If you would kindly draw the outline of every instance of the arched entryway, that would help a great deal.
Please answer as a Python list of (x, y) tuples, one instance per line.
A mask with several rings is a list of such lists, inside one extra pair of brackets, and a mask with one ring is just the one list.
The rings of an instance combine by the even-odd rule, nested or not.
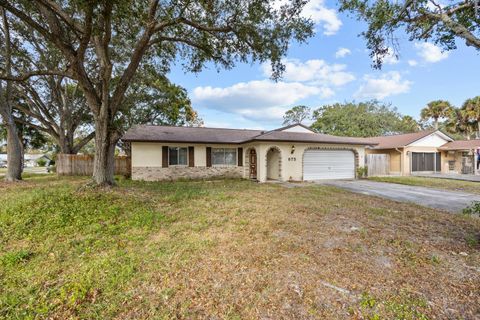
[(281, 178), (281, 153), (279, 148), (277, 147), (272, 147), (267, 151), (266, 160), (266, 164), (267, 180), (280, 180)]

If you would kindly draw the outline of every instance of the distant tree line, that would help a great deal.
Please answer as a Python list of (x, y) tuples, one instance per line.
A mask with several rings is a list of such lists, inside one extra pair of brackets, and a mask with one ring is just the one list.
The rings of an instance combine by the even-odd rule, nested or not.
[(439, 100), (429, 102), (420, 112), (419, 122), (409, 115), (403, 115), (394, 107), (390, 104), (380, 102), (375, 100), (363, 102), (348, 102), (325, 105), (313, 110), (305, 105), (296, 106), (286, 112), (284, 116), (284, 124), (304, 123), (308, 121), (312, 129), (321, 133), (343, 136), (367, 137), (415, 132), (430, 129), (440, 129), (460, 139), (469, 139), (480, 136), (480, 96), (465, 101), (461, 107), (457, 108), (447, 101)]

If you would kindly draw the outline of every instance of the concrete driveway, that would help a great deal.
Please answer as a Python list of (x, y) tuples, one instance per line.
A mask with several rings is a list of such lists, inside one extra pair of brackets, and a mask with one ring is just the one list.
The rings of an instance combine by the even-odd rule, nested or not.
[(357, 193), (368, 195), (377, 196), (401, 202), (409, 202), (428, 207), (445, 210), (451, 212), (460, 212), (474, 201), (480, 201), (480, 195), (477, 195), (461, 192), (442, 190), (423, 187), (403, 185), (399, 184), (379, 182), (364, 180), (337, 180), (335, 181), (319, 181), (315, 183), (333, 186), (351, 191)]

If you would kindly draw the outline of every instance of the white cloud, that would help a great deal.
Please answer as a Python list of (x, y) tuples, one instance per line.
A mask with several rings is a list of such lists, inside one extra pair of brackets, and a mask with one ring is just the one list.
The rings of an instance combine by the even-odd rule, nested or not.
[[(356, 79), (352, 73), (346, 71), (347, 66), (343, 64), (328, 64), (323, 60), (315, 59), (304, 62), (294, 59), (287, 59), (283, 61), (286, 68), (283, 77), (286, 81), (307, 82), (313, 85), (328, 87), (333, 86), (342, 86)], [(269, 64), (264, 64), (262, 67), (264, 75), (269, 77), (271, 73), (271, 69)]]
[(351, 54), (351, 50), (347, 48), (340, 48), (336, 51), (335, 56), (337, 58), (342, 58), (346, 56)]
[(408, 64), (411, 66), (415, 66), (419, 64), (418, 63), (417, 61), (412, 59), (413, 60), (408, 60)]
[(367, 99), (383, 99), (389, 96), (409, 92), (412, 82), (407, 80), (402, 80), (400, 73), (395, 71), (393, 71), (382, 75), (379, 77), (374, 77), (370, 75), (364, 76), (363, 80), (364, 82), (354, 94), (354, 98)]
[(312, 96), (327, 97), (331, 96), (333, 93), (331, 89), (306, 85), (298, 82), (273, 82), (269, 80), (242, 82), (225, 88), (208, 86), (194, 88), (192, 97), (194, 102), (200, 106), (241, 115), (246, 118), (255, 120), (262, 119), (281, 119), (284, 113), (292, 105), (301, 100)]
[(414, 45), (418, 52), (418, 55), (426, 62), (431, 63), (435, 63), (445, 59), (448, 58), (449, 54), (448, 52), (442, 52), (441, 48), (431, 43), (425, 42), (418, 42)]
[[(382, 57), (383, 64), (389, 65), (393, 65), (399, 63), (399, 61), (393, 49), (389, 47), (387, 50), (387, 54)], [(375, 61), (376, 60), (376, 56), (372, 59)]]
[[(340, 20), (335, 9), (331, 9), (327, 8), (325, 4), (325, 0), (311, 0), (307, 2), (302, 11), (302, 16), (306, 18), (310, 19), (317, 25), (322, 26), (324, 30), (322, 34), (328, 35), (332, 35), (336, 34), (342, 25), (342, 21)], [(279, 0), (273, 5), (278, 8), (283, 5), (287, 3), (287, 0)]]

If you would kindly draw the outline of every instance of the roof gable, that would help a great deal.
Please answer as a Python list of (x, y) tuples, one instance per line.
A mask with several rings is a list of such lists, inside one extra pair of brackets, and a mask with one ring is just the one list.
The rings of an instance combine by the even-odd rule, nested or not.
[[(400, 148), (408, 146), (413, 146), (415, 142), (419, 142), (423, 139), (432, 135), (435, 135), (435, 139), (434, 137), (433, 140), (438, 140), (437, 135), (440, 139), (443, 139), (443, 143), (438, 145), (438, 146), (454, 140), (439, 130), (425, 130), (427, 131), (413, 132), (415, 133), (402, 134), (387, 136), (382, 136), (369, 138), (377, 143), (376, 149), (389, 149)], [(429, 142), (427, 141), (422, 142), (426, 144)], [(430, 145), (435, 142), (430, 141)]]
[(445, 143), (453, 141), (451, 138), (441, 132), (441, 131), (437, 130), (428, 135), (410, 143), (408, 146), (423, 147), (439, 147), (445, 144)]
[(283, 127), (273, 130), (274, 131), (292, 132), (307, 133), (315, 133), (313, 130), (306, 126), (300, 123), (296, 123), (291, 125)]

